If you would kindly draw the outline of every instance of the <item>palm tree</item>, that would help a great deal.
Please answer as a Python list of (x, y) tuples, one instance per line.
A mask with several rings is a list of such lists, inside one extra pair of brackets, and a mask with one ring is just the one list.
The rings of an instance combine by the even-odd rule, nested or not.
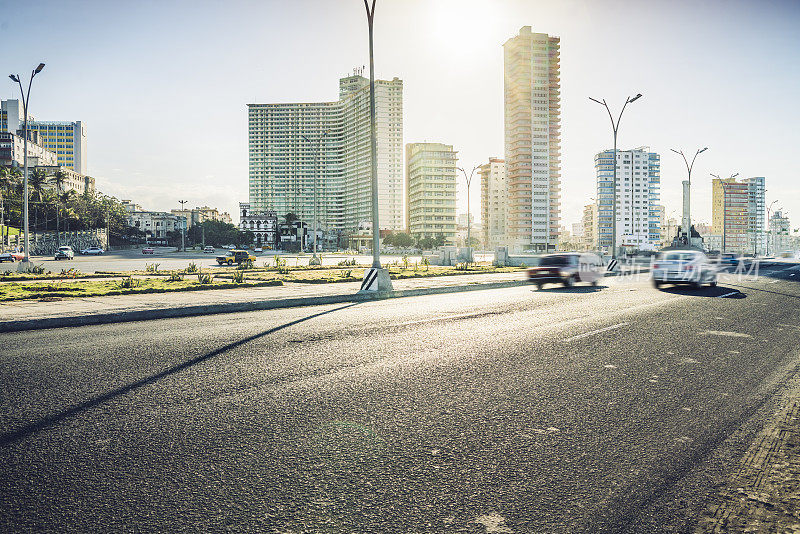
[[(38, 201), (41, 202), (42, 198), (42, 194), (44, 187), (47, 182), (47, 175), (43, 169), (39, 168), (35, 168), (32, 172), (29, 173), (28, 184), (31, 191), (30, 195), (30, 202), (34, 203)], [(38, 225), (38, 211), (34, 206), (34, 233)], [(32, 200), (36, 197), (36, 201)]]
[(0, 209), (0, 248), (4, 249), (6, 241), (5, 240), (5, 207), (4, 203), (5, 197), (5, 192), (9, 187), (11, 183), (11, 173), (8, 168), (4, 166), (0, 166), (0, 205), (2, 209)]
[(73, 205), (78, 198), (74, 190), (67, 190), (59, 195), (59, 199), (60, 203), (64, 206), (64, 218), (65, 232), (69, 232), (69, 219), (75, 216), (74, 206)]
[(60, 235), (59, 214), (60, 208), (59, 204), (60, 196), (63, 190), (67, 175), (60, 168), (50, 177), (49, 182), (55, 186), (55, 197), (56, 221), (57, 246), (61, 247)]

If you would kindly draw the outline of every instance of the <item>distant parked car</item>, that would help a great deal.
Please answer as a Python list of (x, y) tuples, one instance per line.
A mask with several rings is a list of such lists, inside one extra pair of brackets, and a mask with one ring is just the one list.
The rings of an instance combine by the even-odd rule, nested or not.
[(540, 288), (546, 283), (559, 283), (568, 288), (578, 282), (589, 282), (592, 286), (596, 286), (598, 279), (602, 277), (602, 261), (598, 255), (591, 253), (560, 253), (541, 256), (539, 265), (528, 269), (528, 279)]
[(665, 283), (682, 284), (688, 284), (695, 288), (699, 287), (704, 284), (708, 284), (713, 287), (717, 285), (718, 275), (718, 269), (703, 252), (692, 250), (673, 250), (661, 252), (653, 262), (652, 271), (653, 282), (656, 288)]
[(83, 255), (102, 255), (104, 252), (103, 248), (97, 247), (90, 247), (79, 251)]
[(263, 249), (261, 247), (257, 247), (254, 249), (254, 253), (263, 253)]
[(226, 265), (240, 264), (248, 260), (255, 262), (257, 258), (245, 250), (231, 250), (226, 253), (226, 255), (217, 257), (216, 260), (219, 265), (228, 264)]
[(203, 251), (205, 253), (213, 253), (215, 252), (215, 248), (212, 246), (206, 246)]
[(24, 253), (11, 251), (10, 252), (0, 253), (0, 262), (9, 261), (9, 262), (22, 261), (24, 258)]
[(740, 255), (735, 253), (721, 253), (720, 256), (720, 263), (727, 265), (735, 265), (739, 263), (742, 259)]
[(150, 247), (146, 247), (142, 249), (142, 254), (154, 254), (154, 249)]
[(67, 259), (74, 259), (74, 252), (71, 246), (61, 246), (56, 252), (54, 256), (54, 260)]

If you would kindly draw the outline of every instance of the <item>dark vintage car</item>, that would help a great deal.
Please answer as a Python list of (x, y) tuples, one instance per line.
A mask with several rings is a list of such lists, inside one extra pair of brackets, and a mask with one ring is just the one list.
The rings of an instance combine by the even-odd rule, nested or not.
[(528, 277), (530, 282), (534, 283), (540, 288), (546, 283), (557, 283), (569, 287), (578, 282), (587, 282), (594, 286), (598, 285), (597, 280), (603, 276), (601, 259), (596, 254), (588, 253), (559, 253), (545, 255), (540, 258), (539, 265), (528, 269)]
[(0, 253), (0, 262), (10, 261), (8, 262), (22, 261), (24, 258), (24, 253), (11, 251), (9, 252)]

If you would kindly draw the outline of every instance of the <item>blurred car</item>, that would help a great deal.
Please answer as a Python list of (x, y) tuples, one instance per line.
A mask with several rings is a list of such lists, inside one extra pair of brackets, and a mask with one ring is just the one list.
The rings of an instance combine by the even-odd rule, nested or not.
[(739, 263), (742, 259), (740, 255), (735, 253), (721, 253), (719, 259), (720, 263), (726, 265), (735, 265)]
[(212, 246), (205, 246), (203, 250), (204, 253), (213, 253), (215, 252), (215, 248)]
[(82, 250), (79, 252), (83, 255), (101, 255), (105, 252), (102, 248), (98, 247), (94, 246), (96, 247), (90, 247)]
[(594, 253), (560, 253), (541, 256), (538, 266), (529, 268), (527, 272), (529, 281), (536, 284), (539, 289), (546, 283), (557, 283), (569, 287), (578, 282), (588, 282), (593, 286), (597, 286), (597, 281), (603, 276), (602, 267), (602, 260)]
[(263, 249), (261, 247), (257, 247), (254, 249), (254, 253), (263, 253)]
[(61, 246), (55, 253), (54, 258), (55, 260), (66, 259), (74, 259), (74, 252), (71, 246)]
[(142, 254), (154, 254), (154, 249), (150, 247), (146, 247), (142, 249)]
[(712, 287), (717, 285), (718, 275), (718, 269), (703, 252), (691, 250), (673, 250), (661, 252), (655, 260), (652, 267), (652, 275), (654, 286), (659, 288), (663, 283), (682, 284), (688, 284), (696, 288), (708, 283)]
[(11, 262), (20, 261), (24, 260), (24, 253), (22, 252), (8, 251), (10, 252), (0, 253), (0, 262), (8, 261)]
[(217, 256), (216, 260), (219, 265), (228, 264), (226, 265), (240, 264), (246, 261), (250, 261), (255, 262), (257, 258), (245, 250), (232, 250), (227, 252), (224, 256)]

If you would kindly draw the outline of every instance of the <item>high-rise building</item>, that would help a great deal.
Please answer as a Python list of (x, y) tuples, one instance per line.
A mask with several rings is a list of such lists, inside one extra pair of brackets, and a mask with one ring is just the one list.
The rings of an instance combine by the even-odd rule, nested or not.
[(607, 150), (595, 155), (595, 165), (597, 178), (598, 230), (598, 242), (600, 249), (610, 252), (612, 241), (612, 226), (614, 203), (616, 202), (616, 246), (640, 250), (656, 250), (661, 244), (661, 224), (659, 218), (660, 186), (660, 156), (644, 147), (630, 150), (616, 150), (617, 186), (614, 192), (613, 178), (614, 150)]
[(778, 254), (791, 248), (790, 231), (790, 222), (788, 217), (784, 215), (782, 211), (778, 210), (770, 217), (768, 222), (769, 226), (769, 231), (768, 248), (767, 253)]
[(596, 202), (584, 206), (583, 214), (581, 223), (582, 227), (583, 241), (585, 250), (598, 250), (598, 244), (597, 226), (598, 222), (598, 211)]
[[(28, 131), (37, 132), (39, 145), (57, 155), (57, 166), (72, 168), (75, 172), (85, 175), (87, 170), (87, 153), (85, 125), (80, 121), (37, 121), (29, 113), (28, 118)], [(18, 133), (23, 129), (24, 116), (23, 109), (18, 100), (8, 100), (0, 102), (0, 132)]]
[(499, 158), (490, 158), (489, 162), (480, 166), (478, 171), (481, 179), (481, 212), (483, 231), (483, 241), (489, 249), (505, 245), (507, 241), (506, 218), (506, 205), (508, 197), (508, 191), (505, 160)]
[(560, 222), (560, 117), (559, 38), (532, 32), (530, 26), (521, 27), (519, 34), (504, 43), (505, 158), (508, 182), (507, 232), (511, 245), (515, 248), (529, 250), (555, 250)]
[(453, 146), (440, 143), (411, 143), (406, 145), (407, 232), (419, 239), (444, 237), (446, 244), (454, 244), (456, 233), (456, 220), (457, 152), (453, 150)]
[(712, 221), (715, 233), (722, 235), (722, 249), (726, 252), (733, 252), (759, 254), (765, 252), (766, 238), (764, 230), (764, 213), (765, 177), (752, 177), (738, 181), (734, 178), (716, 178), (712, 180)]
[[(302, 221), (310, 225), (313, 219), (315, 190), (319, 225), (322, 230), (336, 233), (356, 231), (361, 223), (371, 221), (371, 171), (369, 93), (369, 81), (358, 73), (340, 80), (340, 100), (333, 102), (270, 104), (248, 104), (249, 150), (249, 196), (252, 209), (257, 212), (275, 211), (281, 220), (288, 213), (293, 213)], [(403, 230), (402, 81), (395, 77), (392, 81), (376, 80), (376, 106), (379, 220), (381, 229)]]

